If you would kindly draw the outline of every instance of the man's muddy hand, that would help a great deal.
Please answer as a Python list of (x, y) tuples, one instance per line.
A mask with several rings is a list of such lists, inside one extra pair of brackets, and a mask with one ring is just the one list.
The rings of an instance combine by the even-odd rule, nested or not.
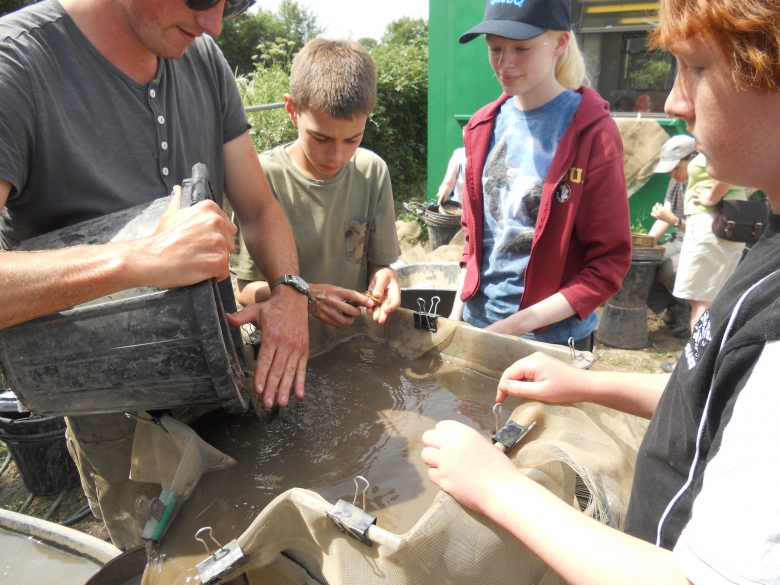
[(309, 336), (308, 332), (307, 297), (289, 286), (277, 286), (270, 300), (249, 306), (237, 313), (227, 315), (228, 323), (232, 326), (240, 326), (247, 323), (252, 323), (261, 331), (262, 337), (260, 350), (256, 361), (254, 381), (255, 391), (262, 395), (264, 405), (269, 408), (273, 406), (275, 396), (280, 406), (285, 406), (289, 403), (290, 389), (294, 385), (295, 395), (301, 399), (304, 395), (304, 387), (306, 368), (309, 353), (308, 340)]

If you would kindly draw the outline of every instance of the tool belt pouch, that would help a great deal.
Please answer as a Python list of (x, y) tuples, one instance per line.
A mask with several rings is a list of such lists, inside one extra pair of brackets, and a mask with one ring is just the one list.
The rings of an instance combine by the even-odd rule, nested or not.
[(757, 242), (767, 225), (770, 204), (758, 201), (721, 200), (718, 204), (713, 220), (712, 229), (715, 235), (729, 241), (751, 243)]

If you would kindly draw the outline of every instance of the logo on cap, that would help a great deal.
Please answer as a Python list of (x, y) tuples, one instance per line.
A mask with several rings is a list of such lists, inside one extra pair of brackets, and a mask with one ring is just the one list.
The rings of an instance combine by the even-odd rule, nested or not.
[(525, 0), (490, 0), (490, 4), (492, 5), (499, 4), (511, 4), (515, 5), (520, 8), (521, 7), (522, 7), (525, 2)]

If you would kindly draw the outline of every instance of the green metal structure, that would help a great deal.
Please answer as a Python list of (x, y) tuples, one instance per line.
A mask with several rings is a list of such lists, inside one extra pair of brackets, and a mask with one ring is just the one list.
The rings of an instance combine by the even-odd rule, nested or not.
[(495, 77), (488, 60), (487, 46), (483, 40), (477, 39), (466, 45), (459, 45), (458, 36), (481, 21), (484, 13), (484, 2), (480, 0), (429, 0), (429, 82), (428, 105), (428, 195), (433, 198), (443, 178), (453, 150), (462, 146), (462, 128), (479, 108), (496, 99), (501, 93), (501, 87)]
[[(428, 196), (433, 199), (443, 178), (453, 150), (462, 146), (462, 129), (474, 113), (481, 107), (498, 98), (501, 88), (489, 64), (487, 47), (483, 39), (477, 39), (465, 45), (458, 44), (459, 35), (483, 20), (484, 0), (429, 0), (429, 84), (428, 107)], [(649, 214), (654, 202), (663, 201), (669, 180), (669, 174), (655, 176), (630, 198), (631, 225), (649, 228), (654, 221)], [(685, 122), (659, 116), (658, 121), (670, 135), (685, 133)], [(619, 42), (614, 48), (605, 41), (601, 50), (609, 52), (620, 51)], [(602, 75), (600, 85), (608, 86), (608, 76)]]

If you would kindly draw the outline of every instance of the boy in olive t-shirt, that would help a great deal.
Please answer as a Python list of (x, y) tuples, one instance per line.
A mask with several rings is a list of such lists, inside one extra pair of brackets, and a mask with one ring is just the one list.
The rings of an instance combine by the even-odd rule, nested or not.
[[(284, 96), (287, 111), (300, 136), (291, 144), (280, 146), (260, 155), (260, 160), (273, 194), (282, 206), (291, 224), (299, 256), (301, 276), (308, 282), (314, 302), (310, 302), (309, 311), (321, 321), (334, 326), (349, 325), (361, 310), (346, 301), (364, 306), (380, 324), (400, 303), (400, 290), (396, 273), (390, 266), (399, 256), (390, 176), (383, 160), (372, 152), (358, 148), (376, 100), (376, 68), (367, 50), (352, 41), (313, 39), (294, 58), (290, 79), (291, 93)], [(249, 256), (241, 239), (231, 259), (231, 271), (238, 280), (238, 301), (244, 305), (265, 301), (270, 295), (269, 287)], [(380, 300), (377, 307), (364, 291)]]

